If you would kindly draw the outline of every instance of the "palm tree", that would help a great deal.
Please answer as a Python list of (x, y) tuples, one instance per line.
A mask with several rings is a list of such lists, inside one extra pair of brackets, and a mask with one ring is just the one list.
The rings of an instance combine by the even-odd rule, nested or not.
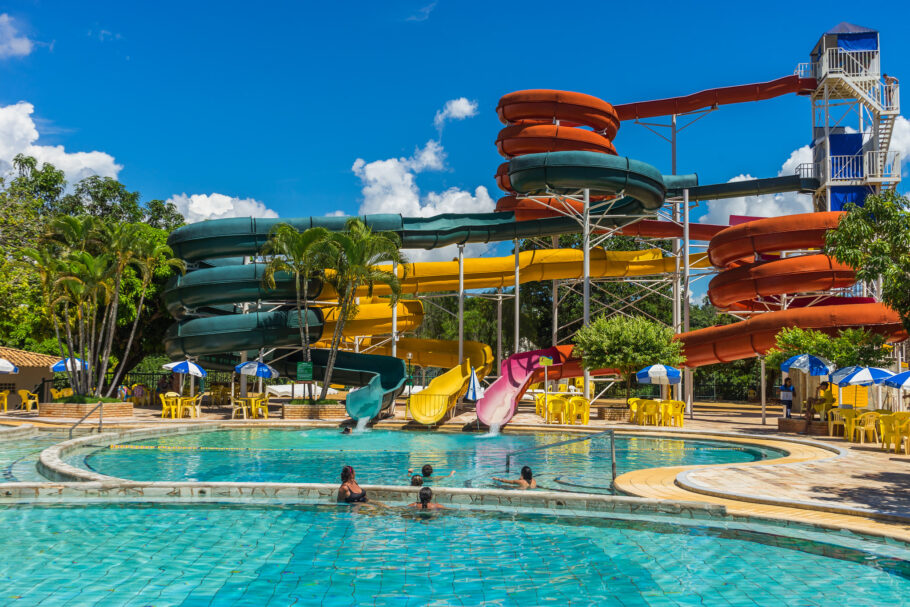
[(108, 390), (107, 397), (111, 396), (114, 389), (118, 385), (126, 367), (138, 324), (142, 314), (147, 291), (158, 270), (163, 267), (173, 268), (180, 272), (185, 274), (186, 266), (182, 260), (173, 257), (173, 252), (171, 248), (158, 240), (146, 230), (136, 230), (135, 236), (133, 264), (141, 274), (140, 298), (125, 349)]
[(269, 289), (276, 289), (276, 273), (293, 274), (295, 283), (296, 305), (297, 318), (304, 361), (310, 361), (309, 326), (308, 312), (309, 306), (309, 280), (325, 267), (326, 257), (326, 245), (331, 234), (324, 228), (314, 227), (301, 232), (289, 224), (283, 222), (273, 227), (269, 234), (269, 238), (263, 246), (261, 253), (267, 260), (262, 283)]
[(340, 309), (333, 335), (322, 387), (320, 399), (326, 399), (345, 322), (356, 314), (356, 297), (359, 289), (366, 288), (366, 295), (371, 298), (376, 284), (387, 284), (390, 288), (390, 305), (395, 306), (401, 293), (401, 285), (398, 277), (390, 271), (378, 268), (378, 264), (398, 264), (402, 266), (402, 279), (407, 273), (407, 261), (400, 251), (400, 240), (396, 233), (388, 232), (375, 233), (361, 219), (355, 217), (347, 220), (345, 232), (333, 233), (330, 237), (326, 253), (332, 256), (327, 267), (335, 271), (326, 274), (326, 281), (336, 290)]

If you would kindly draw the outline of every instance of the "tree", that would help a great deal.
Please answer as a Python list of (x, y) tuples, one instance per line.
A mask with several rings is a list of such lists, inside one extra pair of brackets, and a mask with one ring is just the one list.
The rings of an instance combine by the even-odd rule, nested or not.
[(297, 319), (304, 361), (310, 361), (309, 324), (309, 281), (324, 269), (329, 259), (326, 245), (330, 234), (326, 229), (318, 227), (310, 228), (302, 232), (287, 223), (280, 223), (272, 228), (267, 242), (263, 245), (261, 253), (266, 259), (266, 265), (262, 281), (270, 289), (276, 289), (276, 275), (281, 274), (283, 279), (290, 275), (294, 277)]
[(339, 311), (331, 343), (320, 399), (326, 398), (345, 323), (356, 314), (355, 300), (360, 289), (365, 289), (366, 297), (372, 297), (375, 284), (387, 284), (391, 291), (389, 299), (391, 307), (397, 304), (401, 291), (400, 279), (390, 271), (378, 268), (378, 264), (389, 264), (396, 263), (402, 267), (402, 277), (407, 276), (406, 260), (400, 250), (400, 240), (396, 233), (389, 232), (375, 233), (360, 219), (355, 217), (347, 221), (345, 231), (330, 234), (325, 252), (328, 266), (332, 271), (326, 274), (326, 281), (335, 289), (338, 299)]
[(574, 339), (575, 346), (582, 358), (585, 369), (615, 369), (622, 375), (626, 385), (626, 398), (631, 397), (631, 379), (637, 371), (649, 365), (660, 364), (675, 366), (682, 364), (685, 360), (682, 351), (682, 342), (675, 340), (672, 329), (652, 320), (640, 316), (602, 315), (578, 331)]
[(779, 369), (780, 365), (790, 357), (801, 354), (810, 354), (822, 357), (830, 361), (838, 368), (854, 366), (880, 366), (886, 364), (890, 354), (883, 346), (886, 338), (882, 335), (861, 329), (846, 329), (833, 336), (817, 330), (804, 330), (797, 327), (783, 329), (775, 336), (776, 347), (769, 350), (766, 356), (766, 363), (775, 369)]
[(841, 219), (836, 229), (829, 231), (826, 236), (825, 253), (837, 260), (855, 269), (858, 280), (873, 283), (881, 279), (881, 300), (900, 315), (904, 328), (910, 331), (910, 199), (890, 191), (866, 197), (863, 207), (852, 204), (845, 205), (846, 213)]

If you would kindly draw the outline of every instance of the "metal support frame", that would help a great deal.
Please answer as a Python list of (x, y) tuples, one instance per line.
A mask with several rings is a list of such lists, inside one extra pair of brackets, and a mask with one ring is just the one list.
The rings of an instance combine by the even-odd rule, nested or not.
[(520, 348), (520, 302), (519, 291), (520, 287), (519, 250), (519, 240), (515, 238), (514, 243), (514, 339), (513, 354), (518, 353)]
[[(591, 288), (590, 265), (591, 228), (590, 217), (590, 190), (586, 188), (583, 194), (584, 199), (583, 222), (583, 234), (582, 238), (583, 254), (583, 320), (584, 326), (590, 325), (590, 294)], [(589, 370), (585, 367), (583, 375), (583, 395), (585, 399), (590, 400), (590, 375)]]
[(459, 285), (458, 290), (458, 356), (459, 364), (464, 363), (464, 299), (465, 295), (464, 284), (464, 244), (458, 244), (458, 281)]
[[(392, 316), (392, 325), (391, 348), (391, 356), (396, 358), (397, 354), (398, 328), (398, 309), (397, 302), (393, 305)], [(392, 269), (393, 276), (398, 276), (398, 266), (397, 262), (393, 262)]]

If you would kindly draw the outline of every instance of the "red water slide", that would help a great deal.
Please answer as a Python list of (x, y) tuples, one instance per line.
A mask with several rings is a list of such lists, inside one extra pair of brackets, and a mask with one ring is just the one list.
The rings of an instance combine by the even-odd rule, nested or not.
[(793, 93), (800, 94), (809, 94), (817, 88), (816, 79), (801, 78), (795, 74), (771, 81), (710, 89), (685, 96), (617, 105), (613, 107), (621, 121), (656, 117), (691, 112), (696, 110), (728, 104), (759, 101)]
[[(745, 311), (771, 310), (734, 324), (706, 328), (679, 335), (684, 344), (687, 366), (694, 367), (721, 362), (727, 362), (764, 354), (775, 345), (775, 337), (782, 328), (797, 327), (833, 333), (846, 328), (863, 328), (887, 335), (894, 341), (906, 338), (899, 315), (885, 305), (855, 298), (829, 296), (811, 306), (800, 305), (782, 310), (783, 296), (792, 297), (802, 293), (823, 291), (851, 286), (856, 280), (854, 270), (822, 254), (805, 250), (821, 248), (826, 231), (837, 226), (841, 213), (810, 213), (756, 220), (724, 229), (710, 241), (708, 252), (710, 261), (722, 271), (710, 282), (708, 294), (713, 304), (722, 309)], [(802, 252), (792, 257), (778, 257), (781, 251)]]

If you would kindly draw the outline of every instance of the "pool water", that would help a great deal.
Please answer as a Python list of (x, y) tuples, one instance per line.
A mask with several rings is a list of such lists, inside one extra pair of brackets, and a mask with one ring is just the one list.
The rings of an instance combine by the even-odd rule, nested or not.
[[(407, 469), (418, 471), (427, 462), (435, 468), (434, 476), (442, 477), (455, 470), (455, 476), (435, 479), (434, 484), (446, 486), (492, 486), (491, 476), (503, 474), (507, 453), (579, 436), (549, 433), (527, 434), (506, 434), (488, 438), (475, 434), (455, 434), (382, 430), (374, 430), (363, 434), (341, 435), (336, 429), (242, 429), (165, 436), (116, 446), (102, 445), (68, 460), (72, 463), (111, 476), (142, 481), (170, 480), (260, 482), (337, 482), (343, 465), (353, 465), (359, 482), (369, 484), (408, 484)], [(610, 438), (602, 437), (515, 456), (510, 473), (516, 477), (522, 465), (531, 465), (541, 487), (577, 491), (609, 491), (611, 481)], [(780, 452), (721, 442), (622, 436), (616, 438), (617, 475), (633, 469), (674, 465), (737, 463), (778, 456)]]
[(336, 506), (107, 504), (0, 506), (0, 543), (5, 549), (0, 564), (0, 604), (56, 606), (296, 605), (541, 605), (899, 605), (910, 595), (907, 561), (882, 555), (900, 550), (893, 546), (879, 554), (869, 548), (783, 537), (757, 531), (639, 520), (577, 519), (545, 514), (474, 513), (450, 510), (430, 515), (409, 511)]
[(36, 465), (42, 450), (65, 439), (65, 438), (43, 435), (28, 438), (4, 441), (0, 441), (0, 483), (9, 482), (48, 482), (38, 471)]

